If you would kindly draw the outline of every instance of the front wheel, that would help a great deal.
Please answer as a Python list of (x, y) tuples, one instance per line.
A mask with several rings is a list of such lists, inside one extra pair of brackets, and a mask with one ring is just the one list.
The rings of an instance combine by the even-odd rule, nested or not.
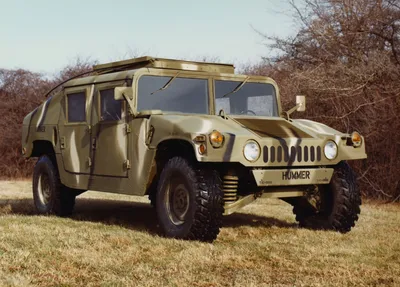
[(216, 239), (222, 224), (223, 208), (223, 192), (221, 188), (221, 181), (217, 172), (213, 170), (203, 169), (196, 169), (185, 159), (181, 157), (174, 157), (167, 162), (162, 171), (157, 189), (156, 204), (157, 215), (161, 226), (166, 236), (175, 238), (197, 240), (210, 242)]
[(60, 216), (68, 216), (72, 214), (75, 203), (76, 191), (62, 185), (60, 181), (57, 168), (47, 155), (42, 155), (39, 159), (35, 166), (33, 176), (33, 196), (36, 209), (40, 214), (54, 214)]
[(345, 162), (340, 162), (335, 168), (331, 181), (329, 185), (318, 186), (318, 190), (314, 206), (312, 206), (305, 198), (299, 198), (294, 204), (293, 212), (295, 213), (296, 219), (302, 227), (314, 229), (322, 229), (338, 231), (344, 233), (348, 232), (354, 227), (360, 213), (361, 197), (355, 174), (349, 165)]

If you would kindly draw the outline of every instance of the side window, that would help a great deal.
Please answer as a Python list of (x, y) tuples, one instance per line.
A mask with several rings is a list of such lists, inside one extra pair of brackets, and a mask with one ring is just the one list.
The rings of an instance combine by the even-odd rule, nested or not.
[(114, 99), (114, 89), (112, 88), (113, 89), (108, 89), (100, 91), (100, 113), (101, 121), (116, 121), (121, 120), (122, 105), (122, 101), (118, 101)]
[(85, 122), (86, 120), (86, 93), (84, 92), (78, 92), (80, 93), (75, 93), (67, 94), (68, 117), (68, 122), (74, 123), (77, 122)]

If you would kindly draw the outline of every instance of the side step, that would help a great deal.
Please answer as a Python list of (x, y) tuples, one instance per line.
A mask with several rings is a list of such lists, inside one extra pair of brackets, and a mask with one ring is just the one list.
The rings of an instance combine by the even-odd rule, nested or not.
[(265, 192), (261, 194), (252, 194), (239, 198), (237, 201), (233, 202), (225, 202), (224, 208), (225, 210), (224, 215), (229, 215), (233, 213), (239, 209), (251, 203), (257, 199), (258, 198), (276, 198), (297, 197), (301, 197), (303, 196), (307, 193), (304, 191), (295, 190), (290, 188), (286, 188), (282, 189), (278, 189), (280, 190), (276, 192)]

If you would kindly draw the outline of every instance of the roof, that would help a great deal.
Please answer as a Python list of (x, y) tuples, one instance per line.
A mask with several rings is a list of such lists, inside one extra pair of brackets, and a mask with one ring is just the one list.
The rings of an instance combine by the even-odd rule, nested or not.
[(102, 73), (106, 73), (118, 71), (136, 69), (144, 67), (153, 68), (196, 71), (210, 72), (223, 73), (227, 73), (234, 74), (234, 65), (231, 64), (213, 63), (190, 61), (179, 60), (173, 59), (155, 58), (147, 56), (120, 61), (96, 65), (92, 68), (95, 72), (97, 71)]

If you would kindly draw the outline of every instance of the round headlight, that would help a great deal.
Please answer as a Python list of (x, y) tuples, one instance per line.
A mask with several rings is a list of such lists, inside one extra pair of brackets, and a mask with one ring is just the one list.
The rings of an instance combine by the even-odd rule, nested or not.
[(324, 153), (326, 158), (330, 160), (332, 160), (336, 158), (338, 152), (338, 148), (335, 142), (331, 141), (329, 141), (325, 144), (324, 149)]
[(260, 154), (260, 147), (257, 142), (253, 141), (248, 141), (244, 147), (243, 154), (244, 152), (244, 156), (248, 161), (253, 162), (257, 160), (259, 158)]

